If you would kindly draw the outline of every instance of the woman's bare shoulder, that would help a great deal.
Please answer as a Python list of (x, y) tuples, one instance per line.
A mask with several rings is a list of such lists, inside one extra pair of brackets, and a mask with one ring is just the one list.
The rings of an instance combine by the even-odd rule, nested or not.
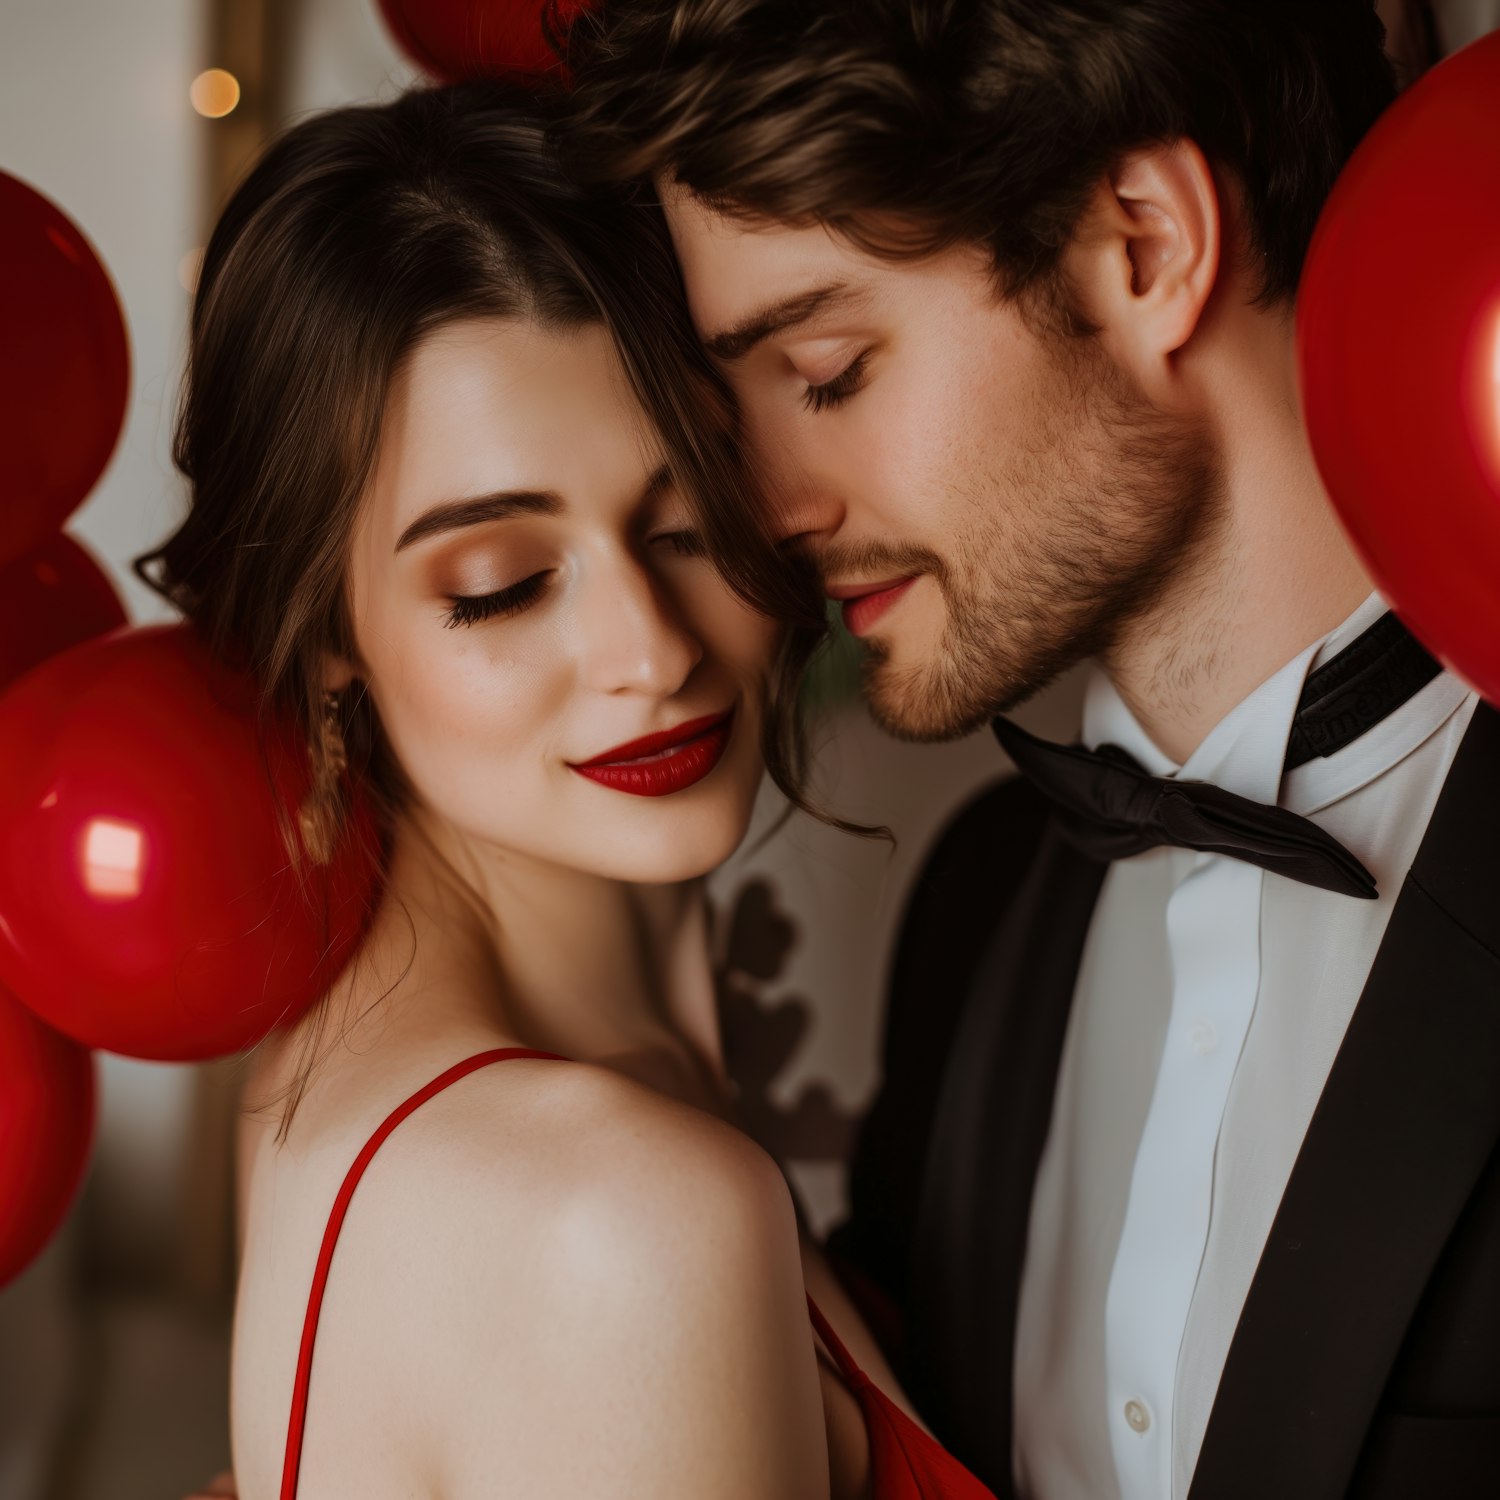
[[(790, 1195), (775, 1163), (733, 1126), (600, 1066), (538, 1059), (518, 1059), (479, 1070), (426, 1103), (408, 1119), (385, 1147), (385, 1211), (402, 1217), (419, 1208), (467, 1231), (527, 1240), (574, 1236), (592, 1216), (608, 1223), (617, 1236), (630, 1228), (647, 1237), (664, 1223), (680, 1234), (688, 1222), (705, 1226), (726, 1217), (746, 1229), (751, 1218), (772, 1235), (795, 1227)], [(617, 1252), (630, 1248), (617, 1238)]]
[(736, 1498), (827, 1494), (822, 1412), (790, 1193), (773, 1162), (734, 1128), (601, 1068), (529, 1059), (482, 1070), (419, 1109), (370, 1204), (363, 1238), (376, 1249), (369, 1295), (392, 1316), (380, 1357), (421, 1373), (426, 1427), (445, 1495), (481, 1494), (502, 1460), (524, 1494), (707, 1493)]

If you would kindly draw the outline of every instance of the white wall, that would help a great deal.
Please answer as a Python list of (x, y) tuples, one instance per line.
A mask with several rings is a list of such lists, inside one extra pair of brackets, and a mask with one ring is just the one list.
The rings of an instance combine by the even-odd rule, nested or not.
[(349, 103), (388, 100), (419, 75), (398, 51), (378, 16), (375, 0), (302, 0), (288, 11), (289, 74), (282, 83), (289, 117), (295, 118), (308, 111)]

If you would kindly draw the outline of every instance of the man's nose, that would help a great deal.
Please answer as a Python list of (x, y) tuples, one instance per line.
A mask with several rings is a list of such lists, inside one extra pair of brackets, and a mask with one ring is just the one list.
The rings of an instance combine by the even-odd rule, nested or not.
[(804, 483), (798, 489), (775, 500), (772, 507), (772, 532), (779, 546), (815, 557), (837, 532), (844, 518), (845, 509), (829, 487)]
[(779, 427), (756, 414), (746, 423), (750, 455), (758, 471), (772, 535), (778, 543), (813, 554), (830, 541), (845, 519), (846, 507), (840, 495), (838, 476), (828, 458), (808, 446), (805, 435)]
[(685, 685), (704, 656), (703, 644), (679, 608), (644, 567), (623, 566), (593, 580), (580, 610), (578, 643), (581, 677), (590, 690), (603, 693), (636, 693), (656, 697), (670, 697)]

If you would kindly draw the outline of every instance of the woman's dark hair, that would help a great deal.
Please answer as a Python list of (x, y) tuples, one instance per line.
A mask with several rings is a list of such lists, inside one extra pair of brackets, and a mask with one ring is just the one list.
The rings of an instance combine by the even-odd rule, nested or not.
[(1245, 199), (1249, 245), (1264, 305), (1292, 297), (1315, 221), (1344, 160), (1395, 92), (1372, 0), (748, 0), (601, 0), (570, 26), (566, 52), (582, 105), (574, 139), (574, 165), (600, 181), (669, 176), (726, 212), (790, 223), (824, 222), (876, 254), (919, 255), (964, 242), (988, 246), (1004, 292), (1059, 291), (1053, 277), (1091, 189), (1126, 151), (1186, 136), (1238, 181)]
[[(577, 188), (558, 168), (552, 141), (557, 104), (514, 83), (492, 81), (414, 91), (386, 105), (342, 109), (312, 117), (278, 137), (231, 198), (206, 248), (192, 312), (190, 354), (173, 455), (192, 492), (190, 512), (173, 536), (134, 563), (139, 575), (181, 609), (215, 653), (255, 673), (267, 713), (290, 714), (314, 742), (325, 711), (322, 675), (326, 651), (359, 662), (344, 591), (348, 542), (376, 455), (388, 387), (400, 362), (424, 336), (454, 319), (523, 317), (553, 329), (602, 324), (610, 334), (633, 392), (657, 430), (673, 477), (695, 510), (723, 575), (750, 603), (787, 624), (769, 686), (763, 751), (771, 776), (800, 807), (805, 755), (796, 709), (796, 683), (823, 631), (822, 603), (810, 572), (774, 563), (772, 546), (736, 442), (732, 402), (690, 328), (669, 240), (660, 217), (611, 192)], [(387, 828), (411, 792), (384, 741), (367, 694), (350, 693), (338, 711), (349, 759)], [(289, 849), (298, 860), (293, 808), (280, 809)]]

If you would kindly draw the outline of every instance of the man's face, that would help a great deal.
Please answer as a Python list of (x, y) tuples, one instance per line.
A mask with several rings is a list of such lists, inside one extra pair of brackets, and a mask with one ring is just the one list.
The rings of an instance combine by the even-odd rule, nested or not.
[(748, 440), (776, 506), (778, 531), (808, 547), (848, 626), (867, 645), (866, 690), (874, 715), (892, 733), (921, 740), (962, 735), (1027, 697), (1077, 660), (1109, 650), (1123, 625), (1152, 604), (1204, 528), (1216, 489), (1211, 448), (1195, 424), (1154, 410), (1127, 375), (1092, 340), (1048, 330), (997, 294), (986, 252), (964, 246), (915, 262), (872, 258), (825, 229), (744, 224), (712, 212), (682, 190), (670, 190), (665, 203), (695, 322), (742, 403)]

